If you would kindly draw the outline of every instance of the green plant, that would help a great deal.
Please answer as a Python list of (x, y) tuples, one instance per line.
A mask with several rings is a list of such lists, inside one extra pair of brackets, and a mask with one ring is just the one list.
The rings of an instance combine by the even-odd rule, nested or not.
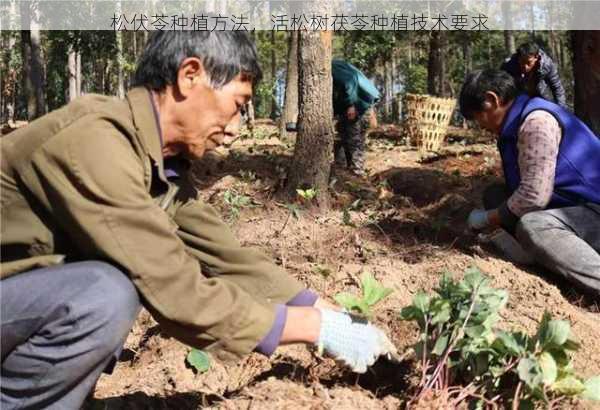
[(359, 198), (351, 203), (347, 208), (346, 206), (343, 210), (342, 217), (342, 222), (343, 224), (348, 226), (355, 227), (355, 225), (352, 221), (350, 211), (359, 209), (361, 205), (361, 199)]
[(187, 363), (193, 367), (198, 373), (203, 373), (209, 370), (211, 364), (210, 357), (204, 351), (193, 348), (188, 354), (186, 358)]
[(358, 313), (364, 316), (371, 317), (372, 313), (372, 307), (390, 295), (393, 291), (392, 289), (383, 287), (369, 272), (364, 272), (361, 276), (361, 280), (360, 284), (361, 290), (361, 297), (345, 292), (339, 293), (334, 297), (335, 301), (349, 311)]
[(299, 197), (308, 202), (312, 201), (316, 197), (317, 193), (317, 190), (313, 188), (309, 188), (305, 190), (301, 189), (297, 189), (296, 191)]
[(511, 403), (513, 409), (526, 408), (542, 405), (546, 408), (553, 408), (559, 403), (571, 397), (600, 399), (600, 378), (596, 377), (585, 381), (575, 375), (572, 368), (570, 355), (580, 347), (573, 338), (568, 321), (553, 320), (548, 313), (544, 314), (536, 335), (532, 338), (523, 333), (502, 331), (494, 328), (500, 317), (499, 312), (507, 304), (508, 294), (505, 290), (492, 288), (488, 281), (477, 268), (472, 268), (466, 271), (463, 281), (455, 282), (447, 273), (443, 276), (433, 296), (420, 292), (415, 295), (412, 304), (401, 311), (401, 319), (415, 321), (418, 325), (420, 334), (414, 350), (420, 362), (422, 372), (418, 391), (413, 400), (418, 400), (429, 390), (446, 390), (453, 401), (451, 407), (469, 399), (480, 408), (484, 406), (495, 407)]
[(252, 199), (245, 195), (241, 194), (234, 189), (229, 189), (224, 192), (223, 196), (223, 200), (225, 204), (229, 207), (229, 215), (231, 219), (238, 219), (241, 209), (250, 206), (252, 203)]
[(325, 278), (331, 276), (332, 272), (331, 268), (328, 268), (330, 267), (323, 265), (317, 264), (313, 266), (312, 271), (320, 275)]
[(244, 170), (240, 170), (239, 173), (240, 178), (245, 182), (249, 183), (253, 182), (257, 180), (257, 174), (253, 171), (247, 170), (249, 171)]

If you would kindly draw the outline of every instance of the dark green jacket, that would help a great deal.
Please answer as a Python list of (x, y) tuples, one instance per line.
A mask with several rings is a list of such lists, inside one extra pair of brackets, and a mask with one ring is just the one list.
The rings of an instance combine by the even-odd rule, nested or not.
[(332, 66), (333, 88), (333, 106), (335, 115), (343, 115), (350, 106), (354, 105), (359, 113), (362, 114), (378, 101), (380, 96), (378, 91), (371, 81), (367, 79), (361, 71), (351, 64), (341, 60), (332, 60)]
[(125, 101), (98, 95), (86, 95), (1, 139), (0, 207), (1, 219), (1, 278), (35, 268), (62, 263), (65, 259), (102, 260), (115, 264), (127, 272), (144, 299), (146, 306), (172, 335), (193, 346), (229, 352), (237, 357), (252, 351), (273, 325), (276, 303), (286, 303), (304, 288), (260, 253), (241, 246), (211, 207), (197, 199), (196, 191), (186, 184), (173, 185), (165, 179), (159, 134), (149, 93), (145, 88), (132, 89)]

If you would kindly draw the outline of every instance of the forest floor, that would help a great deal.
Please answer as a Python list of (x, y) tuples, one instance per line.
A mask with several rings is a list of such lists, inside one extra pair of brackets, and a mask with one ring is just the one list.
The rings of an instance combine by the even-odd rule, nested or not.
[[(263, 125), (258, 128), (254, 138), (240, 139), (229, 149), (208, 157), (196, 166), (195, 171), (204, 198), (220, 210), (243, 244), (260, 248), (294, 276), (329, 300), (340, 291), (357, 292), (360, 272), (368, 271), (395, 292), (375, 309), (375, 322), (386, 330), (402, 354), (417, 338), (416, 326), (398, 319), (399, 310), (410, 303), (413, 295), (420, 289), (430, 290), (437, 284), (441, 274), (448, 271), (459, 277), (467, 267), (476, 266), (490, 278), (494, 286), (509, 290), (509, 302), (502, 314), (502, 325), (533, 334), (545, 309), (555, 316), (570, 320), (582, 347), (574, 359), (575, 368), (585, 377), (600, 373), (600, 315), (597, 303), (579, 294), (566, 283), (537, 268), (520, 267), (504, 260), (490, 248), (477, 243), (475, 236), (467, 230), (465, 222), (470, 209), (481, 205), (481, 193), (488, 184), (501, 181), (499, 160), (492, 140), (472, 144), (465, 140), (448, 143), (440, 155), (422, 160), (415, 149), (388, 138), (370, 138), (367, 158), (368, 178), (359, 178), (337, 171), (331, 183), (332, 205), (330, 210), (320, 214), (301, 207), (297, 218), (274, 194), (280, 186), (293, 148), (293, 141), (280, 141), (273, 126)], [(85, 408), (92, 409), (193, 409), (199, 408), (248, 409), (395, 409), (404, 406), (415, 380), (415, 363), (410, 357), (400, 364), (379, 362), (366, 374), (358, 376), (302, 346), (281, 347), (270, 359), (254, 354), (232, 366), (213, 361), (210, 371), (197, 375), (184, 363), (189, 348), (164, 334), (145, 310), (127, 339), (126, 346), (112, 375), (103, 375)], [(388, 126), (372, 135), (394, 137), (397, 130)], [(587, 403), (573, 403), (569, 408), (593, 408)], [(433, 401), (427, 408), (443, 408)]]

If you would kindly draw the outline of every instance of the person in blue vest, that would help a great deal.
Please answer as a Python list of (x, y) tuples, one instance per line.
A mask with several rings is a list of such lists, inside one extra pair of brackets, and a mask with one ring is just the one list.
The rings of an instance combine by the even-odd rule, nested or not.
[(500, 68), (512, 75), (520, 89), (532, 96), (538, 96), (554, 102), (564, 107), (567, 107), (565, 90), (560, 79), (556, 63), (534, 42), (529, 42), (521, 45), (513, 55), (503, 62)]
[(468, 226), (476, 231), (500, 227), (513, 234), (526, 252), (538, 263), (562, 275), (583, 289), (590, 291), (598, 297), (600, 292), (600, 139), (577, 117), (563, 107), (539, 97), (531, 97), (520, 92), (514, 80), (508, 73), (498, 70), (479, 70), (468, 75), (463, 85), (459, 99), (460, 109), (465, 118), (475, 120), (481, 127), (498, 135), (498, 147), (502, 161), (505, 185), (489, 187), (484, 194), (484, 209), (473, 210), (468, 219)]
[(365, 162), (366, 134), (373, 106), (379, 99), (379, 92), (373, 84), (361, 71), (351, 64), (342, 60), (332, 60), (333, 91), (333, 104), (334, 114), (338, 121), (337, 125), (339, 137), (334, 144), (334, 156), (336, 165), (342, 167), (346, 166), (352, 173), (361, 176), (365, 175), (364, 162)]

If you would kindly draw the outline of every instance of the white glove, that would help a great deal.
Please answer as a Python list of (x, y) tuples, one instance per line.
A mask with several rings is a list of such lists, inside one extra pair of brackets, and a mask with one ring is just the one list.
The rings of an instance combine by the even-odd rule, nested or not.
[(356, 373), (365, 373), (368, 367), (374, 363), (380, 355), (391, 357), (397, 354), (394, 346), (380, 329), (372, 325), (365, 319), (343, 312), (339, 312), (327, 309), (319, 309), (321, 313), (321, 323), (320, 334), (318, 342), (319, 352), (325, 351), (336, 359), (347, 365)]
[(478, 209), (473, 209), (470, 214), (467, 222), (470, 229), (477, 230), (481, 230), (487, 227), (489, 224), (488, 212), (484, 210)]

